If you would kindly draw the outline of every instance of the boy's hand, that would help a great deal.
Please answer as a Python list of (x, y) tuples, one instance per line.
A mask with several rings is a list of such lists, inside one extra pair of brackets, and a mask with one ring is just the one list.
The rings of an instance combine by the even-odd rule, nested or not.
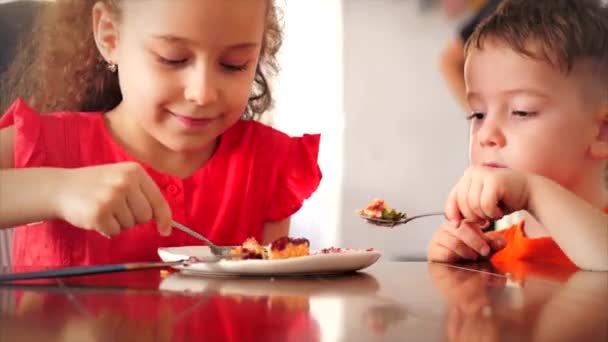
[(451, 263), (465, 260), (469, 260), (473, 261), (488, 257), (494, 252), (504, 248), (506, 243), (503, 237), (499, 234), (484, 234), (482, 231), (483, 226), (475, 223), (465, 221), (461, 223), (460, 227), (456, 227), (454, 223), (450, 222), (446, 222), (434, 235), (428, 247), (427, 254), (427, 260), (434, 262), (444, 262)]
[(167, 236), (170, 232), (171, 213), (169, 207), (160, 190), (139, 164), (129, 162), (81, 168), (67, 170), (57, 194), (56, 208), (57, 216), (75, 226), (86, 229), (95, 230), (106, 236), (115, 235), (138, 224), (143, 224), (155, 218), (160, 233)]
[(529, 194), (528, 175), (523, 173), (507, 169), (480, 167), (475, 166), (468, 169), (453, 189), (448, 197), (445, 212), (447, 218), (458, 226), (463, 219), (474, 222), (480, 222), (492, 219), (499, 219), (512, 212), (526, 208)]

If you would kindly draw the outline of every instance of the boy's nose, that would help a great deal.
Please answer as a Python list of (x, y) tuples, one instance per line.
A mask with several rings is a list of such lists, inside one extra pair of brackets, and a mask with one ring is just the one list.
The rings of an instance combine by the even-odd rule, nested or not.
[(494, 120), (488, 119), (482, 125), (478, 131), (478, 138), (479, 142), (482, 147), (504, 147), (506, 143), (506, 139), (504, 134), (501, 128), (499, 123)]
[(212, 74), (208, 71), (200, 71), (190, 77), (185, 90), (185, 99), (199, 106), (205, 106), (217, 102), (219, 95), (219, 90)]

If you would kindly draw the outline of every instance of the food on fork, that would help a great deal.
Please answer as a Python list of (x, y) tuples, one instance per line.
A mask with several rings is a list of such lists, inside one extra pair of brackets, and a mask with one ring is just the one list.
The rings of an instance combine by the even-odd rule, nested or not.
[(280, 259), (284, 259), (309, 255), (309, 248), (310, 244), (308, 239), (302, 238), (293, 238), (285, 236), (276, 240), (267, 246), (260, 245), (255, 238), (249, 238), (240, 246), (234, 248), (231, 252), (233, 254), (242, 256), (238, 259), (244, 260), (251, 259), (269, 259), (273, 260)]
[(405, 213), (400, 212), (393, 208), (388, 207), (385, 201), (381, 199), (376, 198), (371, 201), (366, 208), (358, 211), (358, 214), (371, 219), (381, 219), (385, 220), (398, 221), (406, 217)]

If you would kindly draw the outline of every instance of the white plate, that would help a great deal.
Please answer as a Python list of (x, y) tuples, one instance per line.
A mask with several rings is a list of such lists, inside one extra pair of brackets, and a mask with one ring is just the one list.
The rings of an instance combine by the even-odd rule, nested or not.
[[(313, 254), (307, 256), (276, 260), (222, 260), (218, 262), (209, 262), (192, 264), (187, 266), (180, 265), (174, 267), (185, 273), (197, 275), (239, 275), (264, 276), (297, 275), (327, 274), (353, 272), (361, 270), (375, 263), (380, 258), (381, 253), (377, 251), (355, 250), (347, 250), (339, 253), (321, 254)], [(204, 246), (186, 246), (182, 247), (158, 248), (158, 254), (163, 261), (177, 261), (194, 257), (201, 258), (212, 255), (208, 247)]]

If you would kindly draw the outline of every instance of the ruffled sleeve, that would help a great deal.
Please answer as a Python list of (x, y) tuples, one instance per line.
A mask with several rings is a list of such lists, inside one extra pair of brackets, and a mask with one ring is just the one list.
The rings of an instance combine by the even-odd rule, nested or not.
[(40, 144), (41, 128), (41, 118), (40, 114), (32, 109), (23, 100), (16, 100), (7, 111), (0, 119), (0, 130), (11, 126), (15, 126), (14, 147), (14, 167), (17, 168), (35, 165), (42, 165), (44, 157), (39, 148)]
[(290, 138), (284, 159), (280, 161), (277, 182), (271, 198), (267, 214), (267, 221), (278, 221), (286, 218), (292, 215), (302, 207), (304, 200), (308, 199), (317, 189), (322, 178), (322, 174), (317, 161), (319, 151), (320, 135), (316, 134)]

